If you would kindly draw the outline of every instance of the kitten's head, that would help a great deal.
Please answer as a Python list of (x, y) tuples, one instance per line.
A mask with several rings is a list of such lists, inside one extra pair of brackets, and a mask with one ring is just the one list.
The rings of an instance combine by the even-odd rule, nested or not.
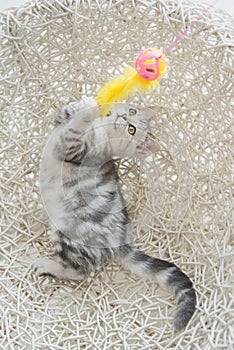
[(150, 132), (150, 120), (154, 118), (156, 113), (157, 113), (156, 108), (137, 108), (125, 103), (117, 103), (112, 106), (110, 113), (103, 119), (103, 123), (105, 123), (105, 128), (109, 141), (112, 156), (122, 157), (120, 158), (129, 157), (136, 157), (140, 158), (156, 152), (160, 149), (160, 147), (154, 136)]

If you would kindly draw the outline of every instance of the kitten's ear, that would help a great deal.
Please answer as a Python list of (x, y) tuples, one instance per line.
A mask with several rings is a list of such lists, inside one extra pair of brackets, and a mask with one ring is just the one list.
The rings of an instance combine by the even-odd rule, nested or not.
[(159, 113), (161, 109), (160, 107), (156, 106), (150, 106), (145, 108), (144, 109), (144, 114), (146, 119), (149, 120), (157, 118), (157, 116)]

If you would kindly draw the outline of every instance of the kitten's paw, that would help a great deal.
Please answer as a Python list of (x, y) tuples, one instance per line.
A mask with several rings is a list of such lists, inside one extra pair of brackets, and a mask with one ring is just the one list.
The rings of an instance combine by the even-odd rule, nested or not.
[(34, 269), (37, 275), (40, 276), (49, 276), (62, 280), (82, 280), (87, 277), (86, 276), (86, 275), (79, 273), (79, 271), (69, 267), (65, 267), (58, 261), (47, 258), (40, 258), (35, 261), (34, 265)]
[(100, 111), (98, 106), (94, 98), (92, 97), (88, 97), (84, 96), (80, 102), (80, 106), (82, 110), (83, 114), (82, 116), (85, 121), (87, 121), (91, 122), (100, 117)]
[(84, 108), (93, 108), (97, 107), (97, 104), (94, 98), (92, 97), (83, 96), (80, 102), (81, 103), (84, 105)]
[(56, 277), (55, 268), (56, 262), (48, 258), (39, 258), (34, 262), (33, 267), (35, 272), (37, 276), (47, 276)]

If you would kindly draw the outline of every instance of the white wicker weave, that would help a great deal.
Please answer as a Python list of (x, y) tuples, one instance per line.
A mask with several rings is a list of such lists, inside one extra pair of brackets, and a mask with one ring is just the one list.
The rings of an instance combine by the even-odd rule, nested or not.
[[(230, 106), (233, 95), (233, 19), (219, 10), (185, 1), (109, 1), (35, 0), (35, 2), (7, 12), (1, 17), (0, 64), (1, 75), (0, 98), (1, 118), (2, 166), (1, 197), (2, 210), (1, 243), (0, 311), (1, 317), (0, 348), (5, 350), (110, 349), (120, 350), (185, 349), (213, 350), (218, 349), (233, 349), (233, 330), (231, 266), (233, 252), (231, 243), (233, 199), (233, 111)], [(169, 75), (162, 79), (160, 93), (134, 97), (140, 103), (163, 106), (164, 113), (155, 121), (154, 130), (162, 145), (160, 153), (144, 162), (124, 161), (119, 165), (124, 191), (127, 197), (137, 245), (153, 256), (168, 259), (179, 265), (193, 279), (198, 295), (197, 312), (184, 332), (174, 335), (172, 328), (172, 320), (175, 310), (175, 300), (152, 283), (144, 283), (115, 265), (81, 283), (57, 281), (48, 278), (38, 279), (33, 273), (30, 265), (35, 257), (52, 253), (46, 233), (47, 219), (39, 194), (39, 163), (46, 136), (51, 128), (54, 111), (66, 103), (78, 99), (83, 95), (94, 95), (98, 88), (132, 62), (142, 48), (156, 46), (163, 49), (170, 47), (167, 53), (170, 63)], [(179, 35), (180, 39), (175, 46), (169, 47)], [(179, 34), (189, 27), (184, 38)], [(131, 187), (132, 192), (124, 190)]]

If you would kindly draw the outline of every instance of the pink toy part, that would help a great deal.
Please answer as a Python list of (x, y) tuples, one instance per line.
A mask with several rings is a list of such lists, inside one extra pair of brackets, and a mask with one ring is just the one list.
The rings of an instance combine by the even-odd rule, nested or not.
[(148, 48), (143, 50), (142, 50), (138, 56), (137, 57), (135, 63), (135, 68), (139, 75), (143, 78), (147, 80), (155, 80), (159, 77), (160, 71), (160, 67), (159, 60), (162, 59), (163, 54), (158, 50), (150, 49), (152, 48)]

